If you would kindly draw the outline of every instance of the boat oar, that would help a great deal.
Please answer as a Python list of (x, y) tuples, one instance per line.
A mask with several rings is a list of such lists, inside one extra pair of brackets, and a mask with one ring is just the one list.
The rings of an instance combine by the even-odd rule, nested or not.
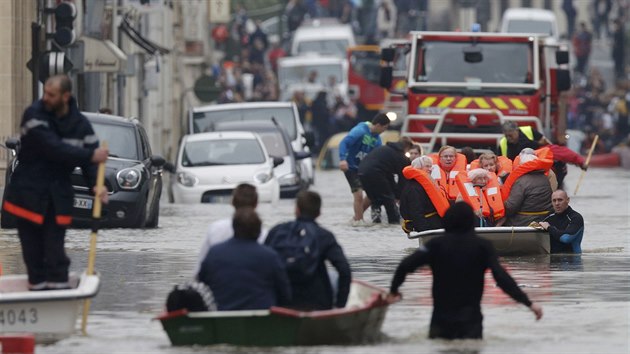
[[(86, 275), (94, 275), (94, 269), (96, 250), (97, 235), (99, 223), (101, 215), (101, 200), (99, 194), (104, 187), (105, 166), (105, 162), (101, 162), (98, 166), (96, 184), (96, 189), (97, 193), (95, 194), (92, 215), (92, 224), (90, 240), (90, 245)], [(90, 299), (86, 299), (84, 303), (82, 318), (82, 323), (81, 327), (83, 335), (87, 335), (86, 331), (87, 323), (87, 319), (90, 307)], [(101, 145), (103, 148), (107, 148), (107, 142), (103, 141)]]
[[(593, 141), (585, 162), (585, 166), (587, 169), (594, 150), (598, 141), (599, 136), (597, 135), (596, 135)], [(577, 184), (574, 192), (574, 196), (576, 195), (578, 191), (583, 178), (586, 172), (586, 170), (582, 170), (582, 171)]]

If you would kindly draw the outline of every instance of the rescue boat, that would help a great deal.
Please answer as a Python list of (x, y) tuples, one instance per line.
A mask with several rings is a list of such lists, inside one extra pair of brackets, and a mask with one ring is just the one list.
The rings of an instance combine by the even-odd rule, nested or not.
[(250, 346), (290, 346), (354, 344), (375, 342), (381, 338), (381, 328), (389, 305), (384, 298), (387, 292), (385, 290), (357, 280), (353, 280), (345, 308), (317, 311), (303, 312), (281, 307), (272, 307), (266, 310), (189, 312), (185, 309), (162, 314), (158, 317), (172, 344), (176, 346), (228, 344)]
[[(539, 228), (527, 226), (503, 226), (499, 227), (476, 227), (475, 231), (477, 235), (490, 241), (493, 245), (498, 256), (519, 256), (542, 255), (550, 254), (550, 241), (548, 232)], [(437, 229), (418, 232), (413, 232), (406, 235), (410, 239), (418, 239), (421, 246), (433, 238), (442, 236), (446, 233), (444, 229)]]
[(52, 343), (70, 336), (75, 332), (77, 319), (82, 301), (94, 297), (98, 292), (100, 284), (100, 279), (98, 275), (79, 274), (72, 272), (69, 276), (70, 289), (32, 291), (28, 291), (28, 279), (26, 275), (4, 275), (0, 277), (0, 334), (21, 333), (32, 333), (37, 343), (47, 344)]

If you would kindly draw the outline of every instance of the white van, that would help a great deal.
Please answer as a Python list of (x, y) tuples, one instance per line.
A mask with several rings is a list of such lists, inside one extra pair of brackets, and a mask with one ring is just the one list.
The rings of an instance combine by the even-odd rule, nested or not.
[[(278, 77), (280, 101), (288, 101), (292, 99), (293, 93), (297, 90), (303, 91), (309, 100), (314, 100), (317, 93), (322, 90), (327, 90), (331, 91), (329, 98), (332, 102), (334, 94), (340, 95), (344, 100), (348, 100), (348, 64), (347, 59), (331, 56), (310, 55), (291, 57), (286, 57), (278, 59)], [(313, 72), (317, 73), (315, 81), (311, 83), (307, 81), (307, 77)], [(334, 87), (329, 86), (333, 76), (335, 83)]]
[(325, 55), (332, 55), (337, 57), (346, 58), (346, 49), (351, 46), (356, 46), (356, 41), (351, 25), (340, 24), (336, 19), (318, 18), (299, 27), (294, 33), (290, 53), (293, 57), (306, 53), (313, 52)]
[(559, 41), (559, 31), (556, 16), (552, 11), (543, 9), (529, 8), (510, 8), (505, 11), (502, 18), (501, 27), (501, 32), (506, 33), (521, 33), (544, 34), (557, 41)]
[[(193, 134), (213, 131), (216, 124), (225, 121), (242, 121), (271, 120), (271, 118), (275, 118), (279, 124), (285, 129), (290, 140), (293, 150), (297, 152), (310, 152), (307, 142), (307, 135), (300, 121), (298, 111), (296, 105), (292, 102), (244, 102), (240, 103), (216, 104), (196, 107), (189, 111), (188, 134)], [(313, 159), (309, 157), (300, 160), (302, 171), (307, 171), (304, 175), (309, 184), (314, 184)]]

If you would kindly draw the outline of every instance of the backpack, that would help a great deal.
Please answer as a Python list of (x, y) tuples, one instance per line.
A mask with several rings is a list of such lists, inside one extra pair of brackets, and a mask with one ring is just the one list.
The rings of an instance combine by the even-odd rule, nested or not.
[(293, 282), (298, 282), (302, 279), (307, 280), (315, 274), (319, 265), (320, 251), (318, 244), (316, 230), (310, 225), (295, 221), (279, 225), (271, 230), (267, 238), (267, 245), (273, 248), (279, 255), (284, 262), (286, 266), (289, 279)]
[(207, 311), (215, 311), (217, 308), (211, 291), (206, 284), (199, 282), (189, 282), (174, 286), (174, 288), (169, 294), (167, 298), (166, 305), (167, 311), (170, 312), (185, 309), (190, 312)]

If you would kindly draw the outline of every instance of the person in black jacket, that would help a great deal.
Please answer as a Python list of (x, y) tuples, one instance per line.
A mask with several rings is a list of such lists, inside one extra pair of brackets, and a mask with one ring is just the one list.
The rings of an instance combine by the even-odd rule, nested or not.
[[(417, 232), (442, 228), (442, 221), (427, 193), (422, 185), (414, 179), (408, 179), (404, 185), (401, 193), (400, 202), (400, 211), (401, 215), (405, 221), (403, 230), (411, 232), (415, 231)], [(432, 166), (432, 160), (429, 156), (423, 155), (413, 160), (411, 166), (416, 169), (424, 170), (430, 174)]]
[[(289, 307), (305, 311), (330, 309), (334, 307), (342, 309), (345, 305), (349, 294), (351, 279), (351, 269), (342, 249), (331, 232), (318, 225), (315, 220), (320, 215), (321, 203), (321, 198), (318, 193), (311, 191), (300, 191), (296, 197), (296, 220), (277, 225), (270, 230), (265, 241), (266, 245), (276, 250), (285, 260), (293, 294), (293, 298)], [(330, 262), (338, 273), (336, 297), (333, 299), (333, 287), (326, 266), (326, 261)], [(308, 245), (307, 249), (299, 249), (299, 247), (290, 247), (293, 242), (297, 242)], [(300, 265), (295, 264), (302, 262), (312, 262), (312, 264)], [(303, 239), (303, 241), (290, 241), (297, 239)]]
[(550, 238), (551, 253), (582, 253), (581, 248), (581, 243), (584, 231), (584, 221), (582, 215), (569, 206), (570, 199), (564, 190), (558, 189), (552, 194), (552, 203), (555, 213), (548, 216), (540, 223), (541, 227), (549, 232)]
[(483, 292), (485, 270), (490, 269), (499, 287), (515, 300), (527, 306), (535, 315), (537, 320), (542, 318), (543, 312), (540, 306), (532, 302), (500, 264), (491, 243), (477, 236), (474, 231), (475, 215), (471, 207), (464, 202), (457, 202), (447, 210), (444, 219), (446, 235), (432, 239), (400, 263), (392, 280), (387, 300), (392, 303), (401, 299), (399, 288), (409, 273), (424, 265), (430, 265), (433, 276), (433, 295), (434, 305), (429, 334), (429, 338), (460, 339), (469, 338), (482, 339), (482, 324), (481, 301)]
[[(70, 262), (64, 251), (65, 230), (72, 222), (73, 198), (74, 193), (71, 182), (71, 174), (76, 166), (81, 167), (89, 185), (94, 187), (96, 179), (96, 164), (107, 160), (109, 150), (97, 147), (99, 143), (90, 123), (78, 110), (75, 99), (71, 96), (72, 84), (69, 78), (64, 75), (49, 77), (45, 84), (43, 97), (25, 110), (21, 123), (21, 138), (18, 156), (19, 162), (8, 186), (3, 206), (4, 210), (16, 216), (18, 233), (27, 270), (30, 290), (59, 289), (68, 288), (68, 270)], [(107, 191), (99, 191), (98, 196), (107, 203)]]
[[(376, 148), (366, 155), (359, 165), (358, 174), (361, 184), (372, 203), (372, 211), (377, 210), (377, 212), (373, 217), (372, 221), (376, 223), (380, 223), (380, 205), (384, 206), (387, 214), (389, 224), (400, 224), (400, 216), (396, 202), (400, 197), (400, 193), (405, 182), (405, 178), (402, 175), (403, 168), (409, 165), (410, 161), (405, 154), (413, 146), (413, 142), (407, 137), (403, 137), (397, 142), (389, 142), (382, 146)], [(395, 180), (395, 175), (398, 176), (398, 181)]]
[(291, 298), (291, 291), (285, 266), (277, 253), (273, 250), (257, 243), (261, 228), (261, 221), (253, 208), (244, 207), (235, 210), (232, 222), (234, 237), (211, 248), (208, 252), (200, 268), (197, 279), (207, 285), (213, 293), (219, 311), (268, 309), (272, 306), (284, 306), (288, 304)]

